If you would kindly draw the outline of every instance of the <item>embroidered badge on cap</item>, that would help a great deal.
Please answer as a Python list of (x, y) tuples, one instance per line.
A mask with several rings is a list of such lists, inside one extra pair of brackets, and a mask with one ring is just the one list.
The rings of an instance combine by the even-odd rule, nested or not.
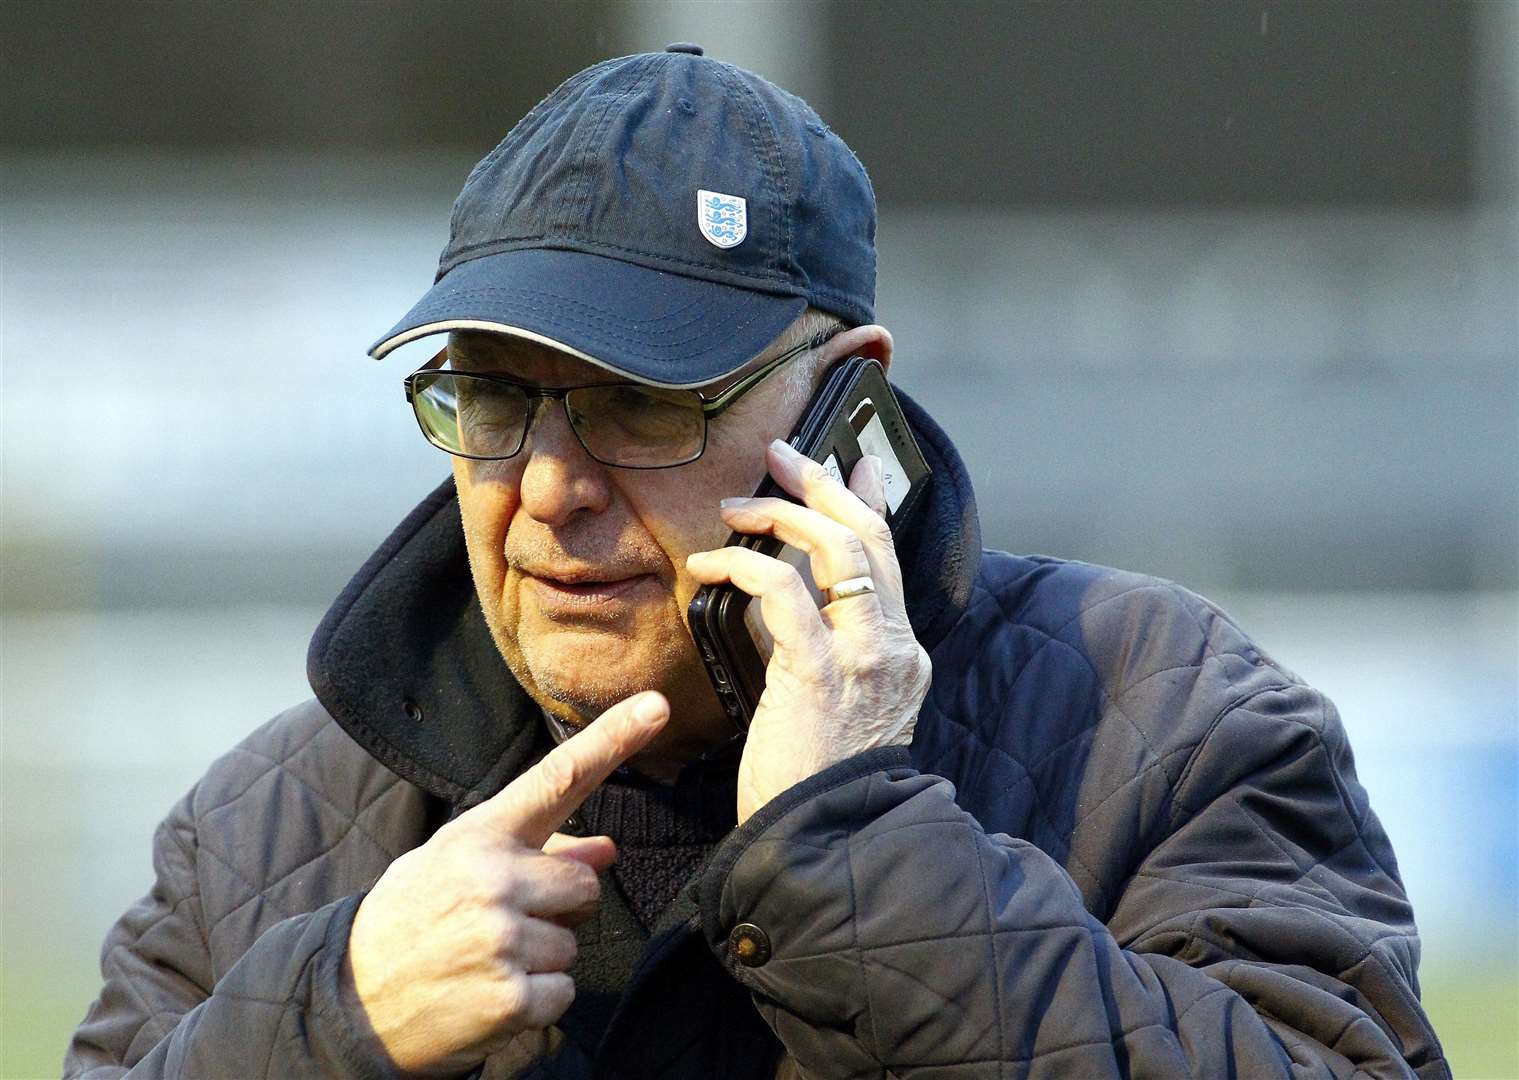
[(746, 200), (740, 197), (699, 189), (697, 195), (699, 229), (703, 236), (714, 245), (724, 249), (733, 247), (742, 242), (747, 234)]

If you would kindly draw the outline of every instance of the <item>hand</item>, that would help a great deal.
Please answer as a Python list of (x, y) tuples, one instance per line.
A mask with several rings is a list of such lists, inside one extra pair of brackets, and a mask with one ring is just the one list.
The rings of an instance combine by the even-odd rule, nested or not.
[(441, 827), (426, 843), (394, 861), (360, 905), (351, 930), (344, 973), (345, 991), (354, 994), (393, 1062), (407, 1073), (454, 1075), (469, 1070), (520, 1032), (554, 1023), (574, 1000), (574, 985), (567, 972), (575, 960), (576, 944), (571, 927), (588, 916), (599, 896), (598, 872), (615, 861), (615, 849), (609, 837), (571, 838), (554, 831), (614, 768), (644, 747), (668, 720), (667, 700), (653, 692), (630, 696), (556, 748), (498, 794)]
[(871, 748), (909, 744), (931, 673), (930, 659), (914, 637), (906, 613), (901, 571), (885, 519), (885, 498), (880, 461), (868, 455), (855, 467), (847, 489), (818, 464), (777, 440), (766, 453), (769, 470), (781, 487), (806, 505), (779, 499), (724, 499), (721, 512), (726, 523), (737, 532), (771, 535), (808, 554), (814, 580), (821, 589), (861, 575), (873, 579), (875, 592), (835, 600), (820, 609), (796, 569), (782, 561), (745, 548), (731, 547), (691, 555), (686, 564), (695, 578), (705, 584), (728, 582), (754, 597), (776, 646), (766, 668), (766, 684), (748, 734), (739, 772), (738, 817), (740, 823), (781, 791), (839, 761)]

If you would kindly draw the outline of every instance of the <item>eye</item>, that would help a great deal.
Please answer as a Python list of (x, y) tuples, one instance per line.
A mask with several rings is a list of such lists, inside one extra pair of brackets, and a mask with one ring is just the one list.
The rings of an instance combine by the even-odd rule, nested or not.
[(700, 404), (689, 393), (681, 391), (666, 391), (629, 384), (624, 386), (610, 387), (600, 403), (601, 409), (597, 420), (613, 426), (628, 436), (648, 440), (659, 440), (685, 436), (700, 416)]
[(458, 438), (461, 446), (470, 452), (485, 455), (515, 451), (526, 417), (526, 397), (518, 388), (496, 383), (461, 377), (451, 380), (456, 384)]
[(519, 421), (523, 411), (524, 397), (516, 388), (479, 380), (460, 378), (458, 382), (458, 406), (461, 417), (468, 417), (473, 421), (494, 423)]
[(671, 390), (628, 383), (580, 388), (566, 397), (572, 422), (588, 450), (603, 461), (615, 464), (650, 466), (674, 463), (699, 454), (703, 439), (704, 421), (700, 397), (691, 391)]

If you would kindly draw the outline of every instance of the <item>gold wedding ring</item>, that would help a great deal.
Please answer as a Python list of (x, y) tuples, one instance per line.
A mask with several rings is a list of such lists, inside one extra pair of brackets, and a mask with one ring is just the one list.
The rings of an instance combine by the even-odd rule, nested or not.
[(873, 593), (876, 589), (872, 578), (868, 576), (858, 576), (839, 582), (825, 591), (830, 603), (837, 600)]

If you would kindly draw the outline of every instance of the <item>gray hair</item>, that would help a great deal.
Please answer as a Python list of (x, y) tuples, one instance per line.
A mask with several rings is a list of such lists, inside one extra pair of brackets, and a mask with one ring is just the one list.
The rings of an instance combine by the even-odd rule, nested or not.
[[(826, 337), (845, 328), (845, 324), (836, 316), (809, 306), (781, 333), (769, 351), (775, 356), (810, 341)], [(798, 410), (812, 394), (822, 362), (817, 351), (813, 349), (797, 357), (781, 375), (784, 380), (783, 407), (789, 411)]]

